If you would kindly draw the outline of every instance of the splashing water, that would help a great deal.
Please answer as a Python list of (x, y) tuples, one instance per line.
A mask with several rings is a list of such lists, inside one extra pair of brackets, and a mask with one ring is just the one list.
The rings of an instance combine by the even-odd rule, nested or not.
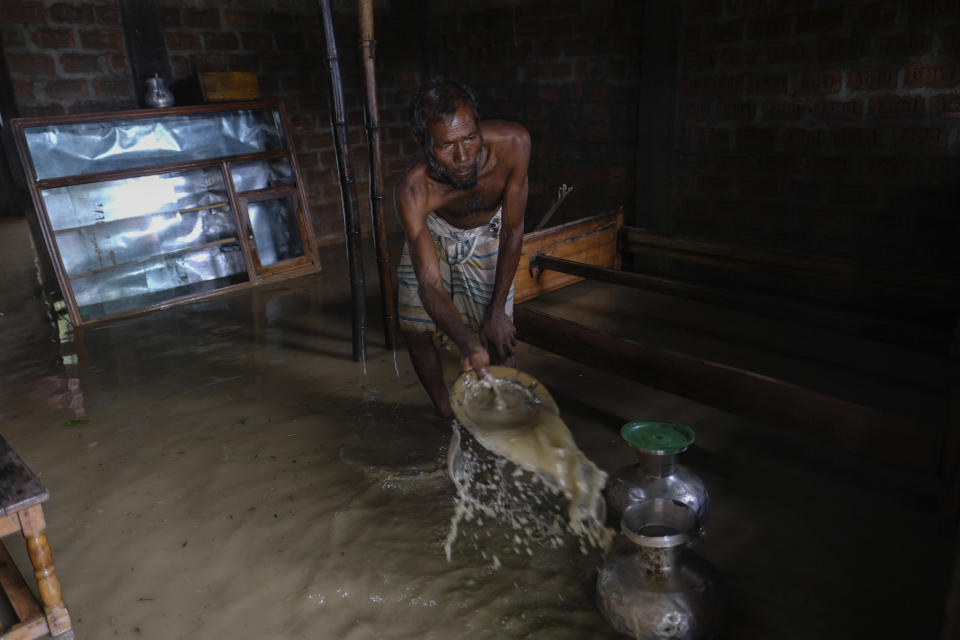
[(529, 388), (514, 380), (489, 378), (469, 387), (457, 407), (462, 422), (455, 419), (448, 455), (448, 470), (457, 490), (455, 509), (444, 549), (449, 560), (462, 523), (491, 518), (512, 528), (515, 551), (532, 554), (531, 541), (557, 548), (569, 537), (576, 539), (585, 554), (588, 545), (604, 549), (609, 546), (614, 532), (604, 526), (605, 503), (601, 492), (607, 476), (582, 454), (574, 442), (571, 434), (557, 413), (553, 402), (545, 403)]

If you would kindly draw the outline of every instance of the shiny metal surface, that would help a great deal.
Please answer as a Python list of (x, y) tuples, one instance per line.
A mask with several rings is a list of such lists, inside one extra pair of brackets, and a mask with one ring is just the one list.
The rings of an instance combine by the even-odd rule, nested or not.
[(630, 508), (623, 519), (624, 534), (599, 572), (596, 587), (597, 604), (604, 616), (616, 630), (639, 640), (700, 640), (711, 637), (718, 628), (722, 607), (717, 573), (709, 563), (687, 547), (691, 532), (696, 526), (696, 516), (690, 508), (678, 502), (657, 499)]
[(171, 163), (210, 159), (248, 153), (281, 149), (285, 144), (278, 113), (272, 109), (254, 109), (201, 114), (172, 115), (143, 119), (114, 120), (107, 122), (82, 122), (30, 127), (24, 131), (38, 180)]
[(239, 193), (255, 190), (294, 184), (294, 175), (289, 161), (286, 157), (267, 160), (261, 160), (230, 165), (230, 172), (235, 190)]
[(159, 256), (72, 280), (77, 303), (85, 320), (161, 302), (171, 298), (212, 290), (231, 284), (248, 281), (248, 277), (239, 242), (229, 242), (172, 255)]
[[(608, 511), (615, 518), (621, 517), (630, 506), (647, 500), (659, 498), (678, 501), (692, 508), (702, 526), (710, 516), (710, 498), (703, 480), (694, 472), (685, 466), (677, 463), (675, 454), (658, 454), (637, 451), (639, 463), (620, 468), (611, 475), (606, 488)], [(698, 536), (704, 534), (700, 529)]]
[(304, 251), (294, 204), (291, 197), (262, 200), (248, 203), (247, 210), (254, 236), (254, 240), (261, 265), (265, 266), (278, 262), (303, 256)]

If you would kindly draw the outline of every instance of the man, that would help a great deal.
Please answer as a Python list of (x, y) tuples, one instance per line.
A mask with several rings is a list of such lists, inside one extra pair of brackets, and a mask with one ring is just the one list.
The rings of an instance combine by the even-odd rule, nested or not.
[(489, 364), (513, 364), (515, 329), (512, 322), (514, 277), (521, 249), (524, 213), (528, 194), (529, 134), (522, 125), (504, 121), (479, 121), (476, 94), (464, 84), (438, 79), (422, 85), (411, 106), (411, 130), (421, 149), (414, 165), (407, 170), (395, 189), (395, 203), (407, 239), (398, 269), (398, 318), (415, 370), (441, 417), (449, 417), (452, 412), (439, 355), (432, 336), (438, 329), (460, 347), (461, 371), (477, 370), (481, 376)]

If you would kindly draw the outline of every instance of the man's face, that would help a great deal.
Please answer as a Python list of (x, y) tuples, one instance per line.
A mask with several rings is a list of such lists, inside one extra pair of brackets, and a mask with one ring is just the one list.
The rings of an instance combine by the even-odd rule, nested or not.
[(425, 151), (430, 166), (436, 177), (460, 190), (472, 188), (477, 183), (483, 143), (482, 135), (478, 123), (470, 106), (463, 103), (452, 116), (429, 124)]

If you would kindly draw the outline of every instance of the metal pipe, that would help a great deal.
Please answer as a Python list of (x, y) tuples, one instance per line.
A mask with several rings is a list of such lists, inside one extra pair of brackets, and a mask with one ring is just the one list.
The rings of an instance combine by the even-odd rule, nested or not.
[(358, 0), (361, 57), (363, 61), (365, 96), (364, 111), (369, 157), (369, 175), (370, 205), (374, 244), (379, 272), (380, 290), (386, 347), (392, 350), (396, 345), (396, 330), (394, 288), (383, 211), (383, 183), (381, 133), (376, 88), (374, 24), (373, 0)]
[(338, 164), (351, 289), (352, 305), (352, 328), (353, 360), (365, 362), (365, 329), (366, 315), (363, 265), (360, 247), (360, 230), (355, 180), (350, 163), (345, 104), (331, 9), (329, 0), (318, 0), (321, 11), (329, 72), (329, 83), (331, 106), (330, 115)]

